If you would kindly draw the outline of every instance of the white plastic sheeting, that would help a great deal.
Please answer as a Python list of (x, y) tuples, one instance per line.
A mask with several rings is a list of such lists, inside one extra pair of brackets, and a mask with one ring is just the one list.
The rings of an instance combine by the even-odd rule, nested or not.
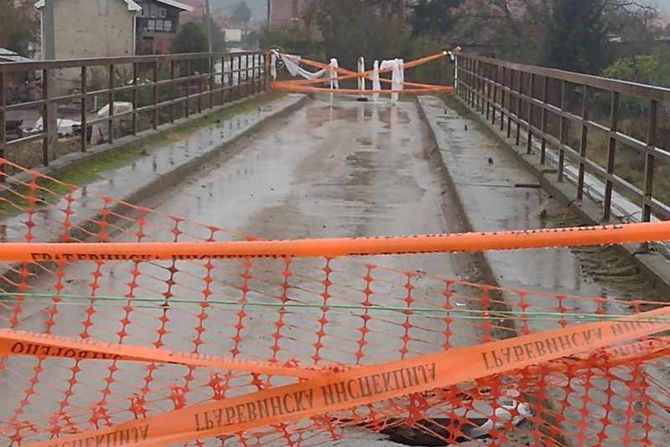
[[(328, 69), (321, 70), (317, 72), (309, 72), (300, 66), (301, 57), (296, 55), (291, 55), (272, 51), (271, 56), (271, 72), (272, 78), (276, 80), (277, 76), (276, 63), (281, 59), (284, 63), (289, 73), (295, 77), (299, 76), (309, 80), (315, 80), (328, 74), (330, 81), (330, 89), (339, 89), (339, 75), (338, 70), (339, 66), (337, 58), (331, 58)], [(372, 83), (372, 90), (377, 91), (382, 90), (381, 82), (380, 71), (390, 71), (392, 75), (391, 78), (391, 89), (397, 92), (391, 94), (391, 100), (396, 103), (399, 99), (399, 92), (404, 89), (405, 74), (404, 59), (394, 59), (392, 60), (378, 61), (374, 61), (372, 73), (368, 76)], [(366, 90), (366, 77), (358, 77), (358, 89), (362, 91)], [(361, 56), (358, 61), (358, 73), (365, 73), (365, 59)], [(380, 93), (373, 93), (372, 98), (376, 103), (379, 99)]]
[(337, 59), (331, 57), (329, 73), (330, 75), (330, 86), (331, 90), (334, 89), (339, 89), (338, 68), (339, 68), (338, 61)]
[[(56, 123), (57, 127), (57, 131), (58, 135), (65, 136), (70, 136), (74, 135), (75, 131), (81, 127), (81, 122), (69, 119), (63, 118), (58, 118)], [(36, 133), (40, 133), (44, 131), (44, 126), (42, 116), (36, 120), (36, 121), (31, 132)]]
[[(380, 72), (380, 68), (379, 61), (375, 60), (373, 67), (373, 71), (370, 77), (372, 82), (372, 87), (373, 91), (377, 91), (381, 90)], [(376, 102), (379, 100), (379, 93), (373, 93), (373, 101)]]
[[(401, 59), (395, 59), (393, 60), (383, 61), (380, 65), (380, 70), (391, 70), (392, 76), (391, 82), (392, 90), (397, 91), (403, 90), (404, 74), (404, 61)], [(393, 102), (397, 102), (399, 98), (399, 93), (392, 93), (391, 97)]]
[[(358, 78), (358, 89), (362, 91), (366, 91), (366, 82), (365, 77), (362, 76)], [(360, 57), (358, 61), (358, 73), (364, 73), (365, 71), (365, 61), (364, 57)]]
[[(91, 131), (91, 140), (92, 144), (100, 144), (109, 141), (109, 125), (107, 121), (104, 121), (93, 124)], [(118, 102), (114, 101), (114, 114), (120, 114), (132, 111), (134, 105), (130, 102)], [(121, 121), (128, 121), (132, 119), (130, 115), (125, 115), (124, 117), (118, 118), (114, 118), (112, 131), (116, 134), (120, 132), (121, 126)], [(110, 110), (109, 103), (99, 110), (96, 114), (98, 118), (103, 118), (109, 115)]]
[(271, 75), (273, 80), (277, 80), (277, 72), (276, 63), (281, 59), (290, 75), (297, 78), (299, 76), (309, 80), (317, 79), (323, 77), (326, 73), (326, 69), (315, 72), (311, 72), (305, 69), (300, 66), (301, 56), (286, 54), (273, 51), (271, 54)]
[(317, 79), (324, 76), (326, 70), (321, 70), (317, 72), (310, 72), (304, 68), (300, 67), (300, 56), (290, 55), (282, 55), (282, 59), (287, 69), (291, 75), (295, 77), (300, 76), (306, 79), (311, 80)]

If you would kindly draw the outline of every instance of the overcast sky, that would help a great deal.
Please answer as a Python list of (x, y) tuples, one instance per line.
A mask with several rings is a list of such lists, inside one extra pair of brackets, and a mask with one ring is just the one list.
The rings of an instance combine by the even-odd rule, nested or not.
[(657, 3), (666, 13), (670, 13), (670, 0), (656, 0)]

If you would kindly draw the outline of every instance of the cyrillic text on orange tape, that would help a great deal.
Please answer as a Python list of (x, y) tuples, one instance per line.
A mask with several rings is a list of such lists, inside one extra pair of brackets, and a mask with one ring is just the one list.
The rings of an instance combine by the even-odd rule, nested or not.
[(649, 242), (670, 240), (670, 221), (637, 224), (503, 232), (435, 235), (404, 237), (273, 241), (207, 242), (201, 243), (0, 243), (0, 261), (40, 262), (47, 261), (125, 261), (225, 259), (275, 257), (327, 257), (462, 252), (474, 252), (492, 250), (510, 250)]
[(590, 323), (469, 347), (456, 348), (449, 351), (386, 364), (360, 368), (336, 374), (323, 375), (303, 382), (219, 401), (190, 407), (164, 414), (127, 422), (111, 427), (33, 444), (27, 447), (81, 447), (94, 444), (100, 447), (121, 447), (127, 445), (155, 447), (241, 432), (253, 428), (294, 421), (414, 393), (419, 393), (497, 374), (505, 373), (550, 361), (608, 347), (670, 329), (670, 307), (622, 318), (621, 321)]
[(324, 371), (319, 371), (255, 362), (234, 361), (210, 356), (176, 352), (152, 348), (106, 343), (90, 339), (80, 340), (57, 336), (5, 329), (0, 329), (0, 356), (16, 355), (59, 358), (67, 358), (83, 360), (118, 360), (144, 362), (156, 362), (194, 366), (214, 367), (226, 370), (251, 372), (271, 375), (304, 378), (310, 378), (315, 377)]

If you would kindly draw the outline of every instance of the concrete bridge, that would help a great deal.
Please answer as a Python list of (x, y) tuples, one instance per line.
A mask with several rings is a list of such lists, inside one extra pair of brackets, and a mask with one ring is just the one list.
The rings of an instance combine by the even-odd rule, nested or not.
[[(0, 92), (0, 154), (17, 165), (3, 164), (2, 241), (61, 241), (65, 231), (75, 240), (91, 240), (104, 233), (103, 241), (206, 240), (226, 228), (225, 238), (287, 239), (432, 234), (531, 229), (669, 218), (666, 184), (668, 152), (656, 144), (663, 101), (670, 100), (669, 90), (508, 63), (465, 54), (459, 55), (457, 94), (449, 97), (425, 96), (392, 104), (270, 93), (264, 53), (193, 55), (0, 65), (1, 84), (41, 70), (45, 85), (60, 70), (80, 70), (82, 90), (29, 101), (11, 97), (6, 86)], [(428, 255), (374, 259), (391, 272), (413, 272), (423, 278), (452, 278), (463, 283), (487, 284), (502, 289), (500, 300), (520, 300), (512, 291), (531, 290), (566, 297), (585, 296), (611, 298), (610, 302), (565, 299), (559, 306), (583, 314), (631, 312), (627, 300), (663, 301), (670, 289), (670, 266), (664, 244), (646, 246), (492, 252), (470, 255)], [(163, 270), (146, 267), (144, 284), (134, 285), (137, 266), (74, 264), (63, 266), (3, 266), (3, 290), (10, 292), (17, 283), (33, 293), (78, 296), (135, 296), (134, 286), (160, 294), (165, 300), (202, 289), (199, 266)], [(0, 373), (6, 373), (0, 424), (39, 419), (89, 402), (77, 394), (42, 405), (31, 399), (31, 363), (9, 359)], [(69, 310), (50, 299), (2, 304), (3, 326), (72, 336), (89, 331), (84, 307)], [(127, 341), (189, 351), (195, 319), (181, 321), (172, 315), (169, 343), (136, 329)], [(624, 128), (623, 98), (631, 96), (645, 102), (647, 129), (645, 141)], [(32, 110), (40, 110), (47, 128), (18, 138), (7, 135), (5, 123)], [(449, 346), (469, 345), (487, 336), (486, 329), (457, 319), (451, 322)], [(99, 307), (91, 336), (119, 333), (120, 308)], [(340, 282), (361, 289), (361, 264), (335, 266)], [(74, 133), (60, 136), (48, 114), (55, 109), (76, 121)], [(41, 193), (32, 183), (37, 172), (78, 185), (76, 191), (49, 183)], [(652, 446), (669, 444), (667, 423), (658, 421), (647, 433)], [(403, 350), (400, 325), (376, 340), (391, 350)], [(262, 310), (248, 337), (272, 338), (263, 325), (263, 311), (269, 321), (277, 311)], [(63, 391), (65, 368), (51, 379), (41, 376), (38, 386)], [(93, 115), (93, 98), (100, 104), (130, 103), (128, 109)], [(421, 294), (444, 297), (443, 282), (424, 279)], [(395, 278), (379, 290), (392, 295), (396, 305), (405, 305)], [(42, 208), (16, 197), (25, 187), (45, 200)], [(633, 164), (635, 150), (642, 151), (640, 173), (617, 171), (621, 164)], [(390, 361), (387, 351), (376, 348), (365, 355), (366, 363)], [(146, 217), (137, 231), (124, 231), (123, 216)], [(412, 355), (435, 351), (436, 341), (412, 344)], [(394, 439), (424, 445), (426, 438), (397, 431)], [(328, 356), (333, 361), (356, 364), (353, 350)], [(650, 375), (667, 387), (667, 374), (655, 363)], [(175, 378), (159, 372), (153, 387), (168, 387)], [(590, 409), (599, 423), (615, 417), (596, 406)], [(103, 145), (90, 138), (96, 124), (105, 127)], [(154, 326), (154, 317), (137, 315), (133, 320), (138, 325)], [(442, 332), (443, 321), (430, 321), (421, 330)], [(531, 322), (531, 330), (552, 329), (554, 323)], [(520, 333), (522, 323), (514, 322), (498, 330)], [(102, 72), (107, 76), (102, 89), (90, 82)], [(577, 446), (567, 427), (560, 442)], [(229, 269), (230, 277), (249, 279), (236, 266)], [(364, 445), (384, 442), (361, 432)], [(271, 268), (254, 273), (268, 283)], [(156, 211), (123, 209), (125, 202)], [(132, 82), (117, 82), (121, 73), (132, 73)], [(545, 298), (538, 295), (526, 304), (539, 307)], [(259, 358), (273, 355), (273, 350), (253, 351)], [(455, 307), (480, 306), (456, 299)], [(615, 421), (611, 441), (623, 430)], [(101, 366), (96, 372), (102, 377), (114, 375)], [(13, 433), (7, 429), (0, 434), (10, 443)], [(234, 320), (220, 313), (221, 321), (233, 325)], [(292, 353), (312, 354), (297, 346)], [(297, 330), (286, 337), (300, 339)], [(599, 445), (591, 438), (584, 445)]]

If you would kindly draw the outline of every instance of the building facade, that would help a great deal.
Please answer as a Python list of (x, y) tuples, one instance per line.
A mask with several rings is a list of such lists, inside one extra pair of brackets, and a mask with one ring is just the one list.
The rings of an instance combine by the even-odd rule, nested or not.
[[(126, 56), (135, 55), (135, 15), (142, 9), (137, 3), (131, 0), (53, 0), (54, 16), (54, 30), (56, 59)], [(44, 4), (43, 0), (34, 5), (42, 12)]]
[(188, 12), (193, 11), (191, 7), (180, 2), (169, 0), (135, 0), (141, 7), (136, 19), (136, 54), (140, 55), (153, 54), (164, 54), (169, 52), (173, 40), (179, 28), (179, 20), (181, 12)]
[[(167, 53), (179, 27), (179, 13), (186, 11), (191, 11), (192, 7), (174, 0), (54, 0), (55, 43), (56, 57), (62, 59), (100, 57), (117, 57), (141, 54), (156, 54)], [(42, 11), (45, 0), (40, 0), (35, 5), (38, 10)]]
[[(171, 0), (52, 0), (54, 9), (54, 22), (55, 54), (57, 59), (120, 57), (147, 54), (159, 54), (169, 52), (171, 44), (178, 30), (179, 22), (179, 12), (190, 11), (190, 6)], [(79, 70), (57, 70), (56, 83), (59, 91), (66, 92), (79, 87)], [(42, 13), (45, 0), (40, 0), (34, 6)]]

